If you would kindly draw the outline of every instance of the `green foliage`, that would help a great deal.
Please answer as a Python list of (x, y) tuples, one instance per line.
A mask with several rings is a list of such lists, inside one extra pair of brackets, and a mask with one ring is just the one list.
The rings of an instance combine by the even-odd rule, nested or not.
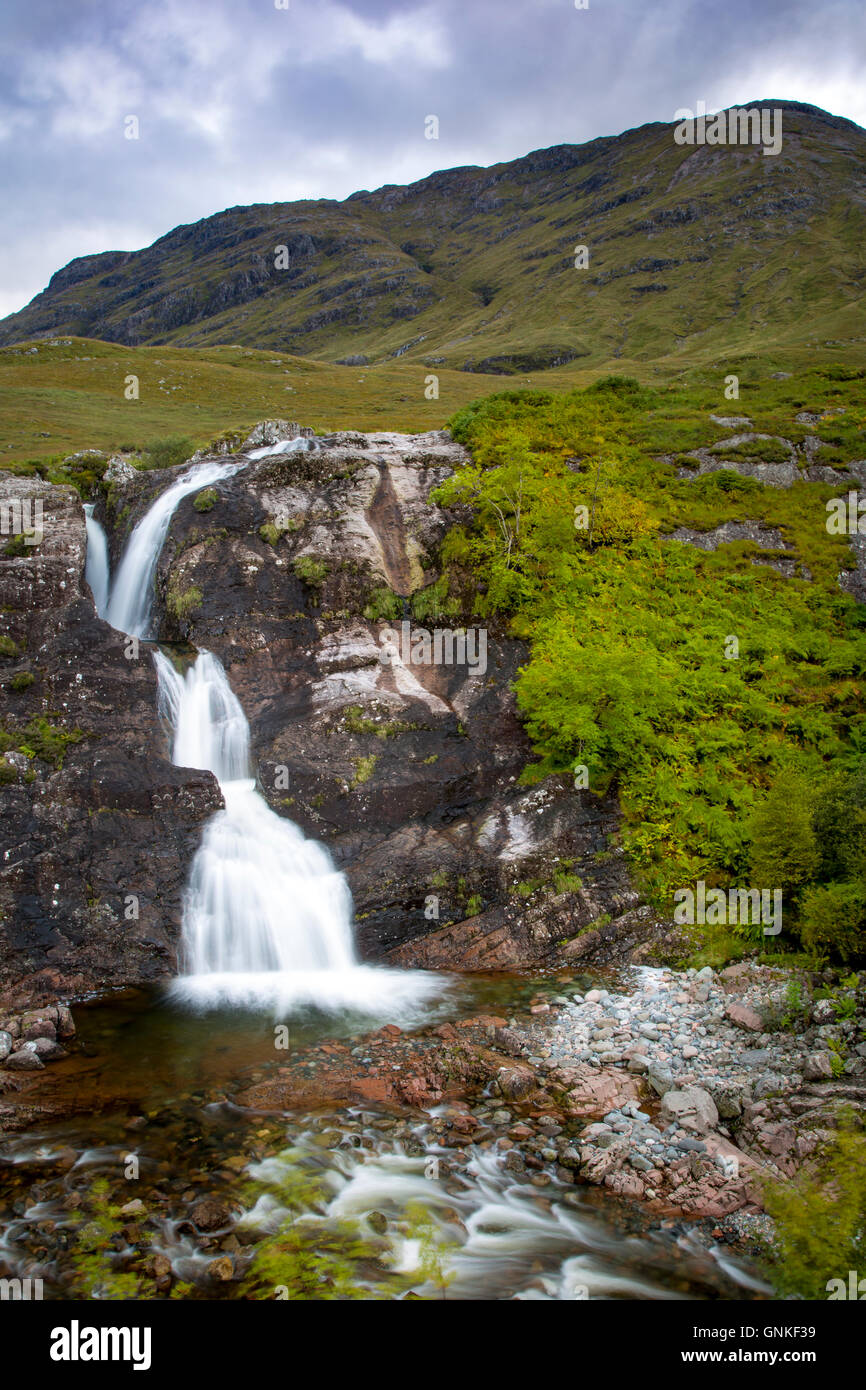
[(363, 616), (370, 622), (394, 621), (401, 617), (402, 609), (402, 599), (387, 586), (380, 586), (372, 590), (363, 611)]
[(375, 754), (370, 756), (361, 757), (354, 760), (355, 771), (352, 783), (353, 787), (361, 786), (371, 779), (374, 773), (378, 758)]
[(272, 546), (276, 546), (283, 532), (283, 528), (279, 527), (274, 521), (267, 521), (260, 526), (258, 534), (263, 541)]
[(163, 469), (183, 464), (195, 451), (195, 444), (189, 437), (178, 435), (173, 435), (149, 441), (138, 466), (145, 470)]
[(0, 637), (0, 656), (11, 658), (17, 658), (20, 654), (20, 649), (18, 643), (10, 636), (3, 633)]
[(297, 1169), (284, 1176), (279, 1188), (271, 1193), (288, 1214), (274, 1233), (265, 1237), (258, 1245), (243, 1286), (244, 1295), (257, 1299), (345, 1301), (375, 1297), (377, 1288), (364, 1286), (358, 1281), (359, 1266), (376, 1258), (378, 1246), (360, 1236), (348, 1222), (322, 1221), (319, 1215), (325, 1204), (324, 1194), (314, 1179)]
[(14, 674), (9, 681), (9, 689), (15, 692), (22, 692), (32, 686), (35, 680), (33, 673), (29, 671), (19, 671)]
[(35, 758), (48, 763), (58, 770), (62, 768), (66, 750), (70, 744), (79, 742), (84, 736), (84, 731), (76, 727), (70, 731), (53, 724), (44, 715), (29, 721), (23, 731), (0, 727), (0, 752), (18, 750), (31, 759)]
[(448, 1268), (448, 1258), (454, 1247), (444, 1238), (425, 1207), (419, 1202), (409, 1202), (405, 1213), (410, 1236), (418, 1242), (419, 1252), (418, 1268), (425, 1280), (436, 1288), (443, 1300), (447, 1297), (447, 1289), (456, 1277), (456, 1271)]
[[(446, 571), (433, 584), (413, 593), (410, 600), (412, 615), (417, 623), (434, 623), (451, 622), (459, 618), (460, 608), (459, 599), (449, 594), (450, 582)], [(394, 618), (398, 617), (400, 613), (394, 613)]]
[(166, 610), (179, 622), (184, 622), (201, 607), (203, 596), (201, 589), (194, 585), (182, 588), (178, 579), (173, 575), (166, 590)]
[(73, 1285), (77, 1298), (108, 1300), (124, 1300), (136, 1298), (139, 1292), (139, 1279), (133, 1272), (118, 1270), (117, 1264), (126, 1242), (123, 1237), (124, 1221), (117, 1206), (109, 1202), (109, 1183), (104, 1179), (95, 1179), (87, 1195), (87, 1220), (76, 1232), (72, 1249)]
[(866, 1136), (843, 1129), (819, 1165), (811, 1171), (803, 1170), (793, 1178), (766, 1181), (763, 1193), (764, 1207), (777, 1223), (770, 1276), (780, 1295), (808, 1299), (828, 1299), (828, 1281), (841, 1278), (847, 1287), (848, 1271), (862, 1268), (863, 1241), (866, 1236)]
[(321, 587), (328, 572), (325, 562), (308, 555), (299, 555), (293, 561), (293, 569), (298, 578), (311, 587)]
[(193, 505), (195, 510), (200, 513), (204, 513), (210, 511), (215, 505), (218, 500), (218, 494), (215, 489), (211, 487), (203, 490), (196, 495), (193, 501)]
[(787, 898), (813, 876), (818, 864), (818, 850), (812, 826), (814, 791), (807, 779), (792, 771), (784, 771), (775, 780), (767, 795), (751, 816), (748, 829), (751, 842), (750, 865), (750, 882), (768, 888), (781, 888)]
[[(452, 530), (441, 548), (444, 565), (472, 574), (476, 613), (496, 615), (531, 646), (516, 683), (517, 699), (538, 758), (521, 779), (527, 783), (586, 763), (593, 794), (616, 786), (624, 814), (622, 841), (647, 892), (663, 904), (675, 888), (703, 878), (711, 885), (741, 886), (751, 872), (763, 886), (802, 894), (816, 872), (818, 846), (809, 819), (819, 788), (844, 776), (866, 736), (861, 694), (866, 668), (866, 615), (836, 584), (851, 555), (821, 524), (829, 487), (801, 482), (787, 489), (772, 488), (730, 470), (683, 478), (654, 452), (675, 438), (681, 448), (713, 445), (717, 431), (707, 413), (720, 405), (701, 390), (682, 388), (660, 393), (619, 381), (530, 401), (528, 393), (499, 393), (457, 414), (452, 431), (472, 450), (472, 460), (433, 494), (442, 505), (469, 507), (470, 521)], [(759, 563), (763, 553), (745, 540), (704, 551), (667, 538), (676, 526), (708, 531), (744, 516), (779, 529), (813, 579), (787, 578)], [(757, 433), (792, 435), (795, 406), (782, 407), (776, 386), (756, 388), (748, 407)]]

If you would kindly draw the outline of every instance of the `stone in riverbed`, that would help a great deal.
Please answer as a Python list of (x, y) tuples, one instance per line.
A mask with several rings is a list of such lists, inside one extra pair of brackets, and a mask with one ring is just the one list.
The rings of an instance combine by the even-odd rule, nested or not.
[(7, 1057), (4, 1064), (9, 1070), (28, 1071), (35, 1071), (43, 1068), (44, 1064), (34, 1048), (26, 1045)]
[(12, 1038), (10, 1033), (6, 1031), (0, 1030), (0, 1062), (4, 1061), (10, 1054), (12, 1050)]
[(681, 1091), (673, 1090), (669, 1091), (663, 1096), (661, 1106), (662, 1117), (683, 1127), (694, 1130), (699, 1133), (705, 1133), (718, 1125), (719, 1115), (715, 1104), (708, 1092), (699, 1087), (689, 1087)]
[(753, 1010), (742, 1004), (732, 1003), (726, 1006), (726, 1015), (732, 1023), (745, 1030), (755, 1032), (761, 1032), (764, 1028), (764, 1024), (760, 1015)]

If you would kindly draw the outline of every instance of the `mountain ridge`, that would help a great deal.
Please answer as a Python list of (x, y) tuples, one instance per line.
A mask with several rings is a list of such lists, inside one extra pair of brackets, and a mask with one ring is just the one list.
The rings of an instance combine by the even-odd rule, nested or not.
[[(355, 365), (402, 356), (432, 366), (509, 373), (585, 360), (586, 365), (704, 348), (711, 332), (725, 351), (802, 339), (804, 309), (812, 332), (861, 343), (866, 211), (866, 132), (852, 122), (803, 103), (766, 100), (744, 103), (745, 108), (783, 108), (783, 150), (766, 158), (760, 146), (679, 146), (673, 141), (674, 124), (655, 122), (578, 145), (556, 145), (496, 164), (438, 170), (411, 184), (356, 191), (347, 198), (239, 205), (174, 228), (140, 251), (99, 251), (69, 262), (25, 308), (0, 322), (0, 344), (66, 333), (133, 346), (243, 344)], [(588, 268), (574, 267), (576, 246), (588, 246)]]

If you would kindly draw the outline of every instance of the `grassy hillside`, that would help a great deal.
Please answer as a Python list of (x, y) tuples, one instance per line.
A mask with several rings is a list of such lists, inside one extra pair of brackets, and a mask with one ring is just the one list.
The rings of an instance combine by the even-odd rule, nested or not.
[[(342, 203), (326, 200), (238, 207), (172, 231), (144, 251), (99, 253), (71, 262), (27, 308), (0, 323), (0, 344), (49, 336), (83, 336), (132, 345), (206, 346), (240, 344), (333, 362), (349, 356), (459, 370), (536, 371), (564, 362), (595, 369), (610, 361), (635, 362), (825, 345), (864, 347), (863, 286), (866, 269), (866, 132), (848, 121), (796, 103), (766, 102), (784, 107), (782, 151), (770, 158), (753, 146), (692, 147), (675, 145), (672, 125), (655, 124), (580, 146), (560, 146), (492, 167), (446, 170), (412, 185), (356, 194)], [(589, 267), (575, 269), (574, 248), (589, 246)], [(277, 247), (286, 247), (283, 269), (276, 266)]]
[[(448, 581), (438, 596), (444, 612), (464, 610), (504, 623), (532, 647), (515, 689), (539, 758), (525, 779), (584, 769), (590, 794), (617, 785), (624, 814), (623, 843), (647, 892), (662, 904), (694, 882), (784, 890), (784, 927), (814, 952), (858, 956), (866, 952), (866, 608), (840, 589), (837, 576), (855, 565), (847, 537), (828, 534), (826, 502), (857, 484), (844, 465), (866, 458), (866, 371), (824, 368), (779, 381), (744, 372), (739, 411), (751, 420), (747, 433), (712, 418), (720, 406), (716, 382), (697, 373), (693, 385), (661, 393), (619, 376), (561, 396), (529, 390), (491, 396), (456, 415), (454, 435), (472, 448), (473, 463), (438, 489), (442, 502), (470, 504), (474, 520), (448, 534), (441, 555)], [(783, 453), (795, 465), (792, 486), (768, 486), (760, 474)], [(711, 450), (712, 471), (701, 471), (694, 450)], [(807, 480), (806, 469), (832, 464), (823, 481)]]
[[(144, 450), (153, 439), (180, 435), (203, 447), (225, 433), (245, 432), (258, 420), (269, 417), (296, 419), (321, 433), (338, 428), (417, 430), (444, 426), (455, 411), (478, 398), (502, 389), (503, 377), (436, 368), (439, 398), (427, 399), (425, 382), (433, 369), (403, 359), (370, 367), (348, 367), (247, 348), (132, 348), (75, 338), (32, 341), (0, 349), (0, 466), (51, 459), (85, 448)], [(697, 379), (712, 383), (719, 408), (738, 409), (721, 398), (726, 374), (738, 371), (771, 381), (773, 372), (797, 372), (821, 361), (863, 363), (865, 354), (858, 349), (788, 349), (716, 359), (714, 352), (687, 364), (680, 356), (647, 363), (617, 362), (618, 369), (628, 370), (647, 384), (669, 388)], [(573, 364), (548, 371), (512, 377), (513, 385), (562, 392), (590, 383), (604, 373), (604, 368)], [(123, 386), (129, 374), (139, 377), (139, 399), (126, 400)]]

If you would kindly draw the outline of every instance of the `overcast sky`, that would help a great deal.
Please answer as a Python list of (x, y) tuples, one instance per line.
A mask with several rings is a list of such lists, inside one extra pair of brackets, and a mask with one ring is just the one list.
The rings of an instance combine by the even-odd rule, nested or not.
[[(592, 0), (584, 11), (568, 0), (185, 0), (2, 0), (0, 19), (0, 213), (4, 252), (0, 266), (0, 316), (20, 307), (46, 285), (52, 273), (78, 254), (145, 246), (168, 230), (233, 205), (311, 197), (344, 197), (357, 189), (411, 181), (441, 167), (498, 162), (550, 144), (584, 141), (656, 120), (673, 120), (676, 109), (705, 101), (708, 110), (761, 98), (800, 99), (866, 125), (866, 5), (860, 0)], [(425, 139), (425, 116), (439, 116), (439, 140)], [(128, 116), (138, 117), (139, 139), (124, 137)]]

